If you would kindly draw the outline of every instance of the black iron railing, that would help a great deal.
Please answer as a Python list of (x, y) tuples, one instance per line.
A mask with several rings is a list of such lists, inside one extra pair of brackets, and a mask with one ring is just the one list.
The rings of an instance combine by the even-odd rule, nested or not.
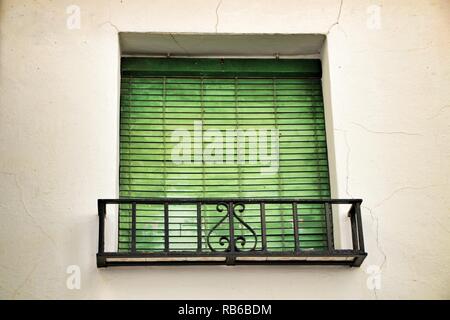
[[(99, 240), (97, 258), (97, 267), (128, 265), (195, 264), (318, 264), (360, 266), (367, 255), (364, 248), (362, 224), (360, 207), (362, 200), (357, 199), (222, 199), (153, 198), (149, 199), (98, 199), (99, 227)], [(105, 252), (105, 221), (107, 205), (113, 204), (128, 207), (129, 215), (125, 239), (126, 247), (120, 247), (116, 252)], [(194, 246), (179, 248), (173, 240), (174, 236), (171, 227), (169, 212), (173, 206), (188, 205), (193, 207), (195, 213), (192, 217), (195, 225), (193, 238)], [(270, 239), (274, 227), (267, 227), (269, 215), (265, 213), (269, 205), (279, 205), (288, 208), (289, 226), (293, 240), (291, 248), (274, 247)], [(155, 247), (142, 247), (143, 240), (152, 235), (147, 233), (138, 235), (137, 221), (139, 217), (138, 207), (155, 206), (161, 209), (161, 242)], [(323, 246), (305, 245), (299, 230), (303, 230), (302, 209), (314, 205), (323, 208)], [(336, 249), (334, 241), (332, 205), (351, 205), (348, 213), (351, 229), (352, 249)], [(216, 220), (208, 225), (204, 223), (205, 207), (215, 207)], [(250, 206), (257, 209), (258, 215), (247, 218), (243, 213)]]

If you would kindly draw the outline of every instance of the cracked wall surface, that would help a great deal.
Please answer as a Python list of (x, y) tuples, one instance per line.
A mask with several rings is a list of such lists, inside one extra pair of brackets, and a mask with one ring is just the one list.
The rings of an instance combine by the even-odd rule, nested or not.
[[(5, 0), (0, 6), (0, 298), (218, 298), (291, 299), (314, 298), (363, 299), (450, 298), (450, 254), (450, 89), (450, 2), (445, 0), (288, 0), (281, 3), (267, 0), (171, 1), (117, 0), (39, 1)], [(117, 148), (118, 116), (119, 32), (168, 32), (176, 43), (179, 32), (213, 33), (327, 34), (327, 39), (321, 54), (324, 70), (324, 95), (333, 197), (364, 198), (362, 212), (368, 257), (361, 268), (279, 267), (175, 267), (97, 269), (94, 262), (97, 245), (97, 199), (117, 196)], [(77, 264), (81, 270), (81, 289), (68, 290), (66, 268)], [(81, 29), (67, 29), (67, 7), (74, 4), (80, 7)], [(381, 269), (381, 287), (374, 290), (367, 287), (369, 265)]]

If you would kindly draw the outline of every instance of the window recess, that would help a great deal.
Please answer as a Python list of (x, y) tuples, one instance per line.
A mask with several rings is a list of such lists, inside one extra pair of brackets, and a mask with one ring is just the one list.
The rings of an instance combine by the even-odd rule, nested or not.
[[(333, 264), (360, 265), (365, 256), (360, 215), (360, 200), (342, 200), (330, 199), (330, 191), (324, 113), (321, 83), (321, 66), (319, 60), (247, 59), (184, 59), (122, 58), (120, 134), (120, 199), (99, 200), (100, 232), (98, 266), (133, 264), (189, 263), (250, 264), (264, 263)], [(230, 143), (234, 148), (222, 150), (222, 161), (208, 162), (203, 158), (210, 142), (205, 136), (211, 130), (222, 132), (225, 141), (227, 132), (252, 130), (257, 133), (269, 129), (276, 129), (278, 137), (277, 159), (275, 169), (264, 173), (269, 163), (261, 161), (249, 161), (252, 151), (250, 142), (239, 145), (237, 138)], [(350, 213), (353, 249), (339, 250), (334, 248), (332, 204), (346, 204), (351, 206)], [(117, 251), (104, 252), (104, 221), (107, 204), (119, 204)], [(173, 162), (173, 151), (179, 141), (174, 141), (173, 134), (177, 129), (189, 134), (192, 156), (183, 162)], [(240, 152), (247, 161), (238, 162)]]

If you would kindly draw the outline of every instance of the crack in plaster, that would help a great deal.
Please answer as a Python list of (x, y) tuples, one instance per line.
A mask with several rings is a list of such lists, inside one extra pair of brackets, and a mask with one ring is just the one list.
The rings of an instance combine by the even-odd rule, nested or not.
[(23, 189), (19, 182), (16, 174), (8, 172), (0, 172), (0, 174), (13, 176), (12, 177), (14, 178), (15, 184), (20, 194), (20, 200), (24, 210), (27, 215), (31, 220), (34, 225), (50, 240), (52, 244), (56, 247), (56, 243), (54, 240), (45, 230), (36, 220), (36, 219), (28, 208), (25, 201)]
[[(441, 184), (437, 185), (433, 185), (421, 186), (417, 187), (409, 186), (401, 187), (396, 189), (392, 192), (386, 197), (374, 206), (373, 209), (375, 209), (379, 207), (392, 198), (398, 193), (407, 190), (422, 190), (430, 188), (434, 188), (438, 187), (447, 186), (447, 184)], [(444, 230), (448, 233), (450, 233), (450, 230), (445, 227), (442, 223), (431, 214), (429, 216)]]
[(101, 27), (105, 25), (108, 25), (115, 29), (117, 32), (118, 34), (119, 32), (119, 30), (117, 26), (113, 23), (108, 20), (109, 21), (106, 21), (98, 25)]
[[(379, 217), (374, 214), (372, 208), (362, 205), (361, 204), (361, 208), (366, 209), (371, 217), (372, 221), (375, 221), (376, 225), (376, 234), (375, 239), (377, 248), (383, 257), (383, 260), (380, 267), (380, 274), (383, 267), (387, 260), (387, 256), (382, 247), (379, 238), (380, 231), (379, 228)], [(345, 193), (351, 198), (355, 198), (350, 192), (350, 185), (349, 181), (350, 177), (350, 158), (351, 150), (350, 145), (348, 141), (347, 132), (346, 130), (336, 128), (333, 130), (338, 131), (343, 133), (344, 139), (346, 146), (347, 150), (346, 159), (346, 188)], [(376, 300), (378, 300), (378, 296), (375, 287), (373, 291)]]
[(421, 136), (421, 134), (417, 133), (406, 132), (402, 131), (377, 131), (369, 129), (366, 127), (358, 123), (354, 122), (352, 122), (352, 124), (359, 127), (368, 132), (376, 134), (396, 135), (418, 136)]
[(450, 105), (445, 105), (447, 106), (444, 106), (437, 111), (437, 113), (432, 116), (427, 118), (427, 120), (430, 120), (438, 117), (445, 111), (449, 109), (450, 109)]
[[(340, 3), (336, 20), (333, 24), (329, 27), (327, 32), (326, 35), (328, 35), (335, 26), (339, 25), (339, 22), (343, 6), (343, 4), (344, 0), (341, 0)], [(345, 32), (343, 29), (344, 33), (345, 35)]]
[[(416, 187), (408, 186), (399, 188), (395, 190), (388, 196), (383, 199), (379, 202), (372, 208), (365, 206), (360, 206), (365, 209), (369, 212), (369, 213), (373, 221), (375, 221), (376, 227), (376, 240), (377, 246), (380, 252), (383, 256), (383, 260), (380, 266), (380, 275), (387, 260), (387, 256), (382, 247), (379, 241), (379, 216), (375, 215), (373, 211), (388, 201), (393, 197), (400, 192), (407, 190), (421, 190), (433, 187), (436, 187), (440, 185), (427, 185), (429, 186)], [(377, 288), (374, 288), (374, 292), (376, 299), (379, 299), (376, 292)], [(432, 218), (440, 225), (439, 221), (437, 220), (431, 215)], [(447, 232), (450, 232), (444, 227), (442, 228)]]
[(222, 4), (222, 1), (224, 0), (219, 0), (218, 4), (217, 5), (215, 10), (216, 18), (215, 29), (215, 33), (218, 33), (219, 17), (219, 13), (218, 13), (220, 8)]
[(417, 187), (409, 186), (401, 187), (397, 189), (396, 189), (389, 195), (376, 204), (373, 208), (375, 209), (375, 208), (379, 207), (385, 202), (389, 200), (398, 193), (405, 190), (421, 190), (434, 187), (438, 187), (442, 185), (426, 185), (428, 186)]
[(40, 260), (36, 262), (27, 274), (23, 281), (16, 287), (12, 293), (12, 299), (16, 299), (17, 296), (25, 285), (26, 285), (31, 278), (38, 266), (40, 264), (42, 260)]
[[(376, 209), (387, 202), (397, 194), (404, 191), (409, 190), (421, 190), (434, 187), (438, 187), (441, 185), (428, 185), (419, 187), (409, 186), (401, 187), (391, 192), (388, 196), (384, 198), (372, 207), (372, 208), (361, 204), (361, 208), (365, 209), (368, 213), (375, 224), (375, 240), (377, 248), (383, 257), (380, 267), (380, 274), (384, 267), (387, 262), (387, 255), (384, 250), (381, 244), (380, 237), (380, 229), (379, 216), (375, 213), (375, 209)], [(347, 150), (346, 159), (346, 193), (350, 198), (354, 198), (350, 191), (350, 158), (351, 150), (347, 135), (347, 130), (335, 128), (335, 131), (343, 132), (343, 135)], [(356, 123), (352, 124), (359, 126), (364, 129), (372, 133), (379, 134), (392, 134), (415, 135), (421, 135), (416, 133), (400, 132), (381, 132), (375, 131), (368, 129), (363, 126)], [(377, 289), (375, 287), (373, 291), (376, 300), (378, 298)], [(432, 218), (439, 224), (441, 223), (437, 220), (431, 215)], [(450, 231), (443, 227), (445, 231), (449, 232)], [(444, 106), (439, 112), (442, 112)]]
[(169, 34), (172, 39), (177, 46), (182, 50), (184, 51), (186, 55), (189, 55), (189, 53), (187, 49), (181, 45), (172, 33)]

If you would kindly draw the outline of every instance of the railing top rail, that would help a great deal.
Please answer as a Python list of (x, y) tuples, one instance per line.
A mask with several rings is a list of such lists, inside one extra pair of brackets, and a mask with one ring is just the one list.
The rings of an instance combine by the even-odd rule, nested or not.
[(362, 203), (362, 199), (320, 199), (298, 198), (121, 198), (117, 199), (98, 199), (99, 203), (116, 204), (125, 204), (129, 203), (144, 204), (194, 204), (198, 203), (209, 204), (215, 204), (223, 202), (233, 202), (243, 204), (257, 204), (261, 203), (270, 204), (286, 204), (295, 202), (299, 204), (323, 204), (327, 203), (332, 204), (349, 204)]

